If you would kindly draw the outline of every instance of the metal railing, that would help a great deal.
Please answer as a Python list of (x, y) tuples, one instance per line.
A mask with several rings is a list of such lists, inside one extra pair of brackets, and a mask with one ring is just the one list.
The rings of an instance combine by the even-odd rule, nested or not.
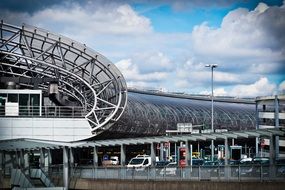
[[(89, 179), (109, 179), (132, 180), (173, 180), (178, 181), (182, 180), (195, 181), (285, 181), (285, 165), (230, 165), (228, 166), (205, 166), (171, 167), (155, 167), (139, 168), (115, 167), (99, 167), (85, 166), (71, 167), (69, 171), (70, 173), (70, 180), (74, 180), (82, 178)], [(48, 172), (50, 176), (57, 176), (60, 178), (62, 175), (62, 166), (49, 168), (49, 172)]]
[[(37, 106), (18, 106), (15, 111), (15, 107), (14, 107), (10, 109), (14, 109), (14, 113), (9, 112), (8, 116), (5, 110), (5, 104), (4, 106), (0, 106), (0, 117), (2, 116), (25, 117), (37, 117), (56, 118), (80, 118), (85, 117), (87, 113), (86, 109), (82, 107), (78, 107), (54, 106), (41, 106), (43, 107)], [(6, 108), (7, 110), (7, 106), (6, 104)]]

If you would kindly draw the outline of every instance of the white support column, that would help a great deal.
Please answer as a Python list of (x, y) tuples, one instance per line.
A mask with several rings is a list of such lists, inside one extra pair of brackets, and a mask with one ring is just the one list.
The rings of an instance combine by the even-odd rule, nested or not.
[(24, 153), (24, 150), (22, 149), (19, 151), (20, 155), (20, 168), (24, 169), (25, 167)]
[(45, 157), (44, 156), (45, 152), (44, 148), (40, 148), (40, 158), (39, 163), (40, 161), (39, 165), (40, 163), (40, 168), (44, 168), (45, 166)]
[(270, 152), (270, 165), (274, 165), (276, 160), (276, 151), (275, 153), (276, 149), (275, 151), (276, 145), (275, 146), (276, 141), (276, 137), (275, 135), (271, 135), (270, 140), (269, 150)]
[(24, 150), (24, 167), (27, 168), (30, 166), (29, 161), (29, 152), (27, 151), (25, 152)]
[(276, 160), (276, 149), (275, 151), (276, 145), (276, 137), (275, 135), (271, 135), (270, 140), (269, 150), (270, 152), (269, 151), (270, 157), (270, 173), (269, 171), (271, 179), (275, 179), (276, 175), (276, 166), (275, 168)]
[(71, 146), (69, 149), (70, 166), (70, 167), (74, 167), (74, 150)]
[(152, 160), (151, 166), (155, 166), (156, 160), (155, 150), (155, 146), (154, 143), (151, 143), (151, 162)]
[(186, 162), (186, 166), (190, 166), (188, 165), (192, 166), (192, 154), (193, 148), (192, 144), (189, 144), (189, 141), (186, 141), (186, 159), (185, 157)]
[(68, 147), (64, 146), (63, 149), (63, 185), (65, 189), (68, 189), (69, 187), (69, 174), (68, 176), (69, 170), (68, 155)]
[(164, 149), (163, 146), (164, 148), (164, 143), (160, 143), (160, 161), (163, 161), (164, 159)]
[(228, 165), (229, 153), (228, 138), (225, 138), (224, 142), (225, 152), (225, 165), (227, 166)]
[(98, 166), (98, 148), (99, 147), (95, 146), (93, 148), (93, 166), (96, 167)]
[[(279, 128), (279, 100), (277, 95), (275, 95), (275, 128)], [(275, 156), (277, 160), (279, 157), (279, 136), (276, 136), (275, 139), (276, 139), (275, 142), (276, 140), (275, 145), (275, 153), (276, 151)]]
[(121, 145), (120, 150), (120, 162), (121, 166), (125, 166), (126, 165), (125, 161), (126, 163), (126, 145)]
[(48, 165), (51, 166), (52, 164), (52, 158), (51, 149), (48, 149), (47, 151), (48, 161)]

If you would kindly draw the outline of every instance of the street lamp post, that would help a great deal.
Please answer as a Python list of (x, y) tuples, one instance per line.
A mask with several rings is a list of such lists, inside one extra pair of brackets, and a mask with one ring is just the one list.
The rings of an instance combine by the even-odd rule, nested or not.
[[(214, 68), (218, 67), (218, 65), (216, 64), (207, 64), (209, 65), (205, 65), (205, 67), (210, 67), (211, 69), (211, 92), (212, 90), (211, 95), (211, 131), (214, 132), (214, 108), (213, 104), (214, 102), (213, 98), (214, 100), (213, 84), (213, 72)], [(214, 140), (211, 140), (211, 160), (214, 161)]]

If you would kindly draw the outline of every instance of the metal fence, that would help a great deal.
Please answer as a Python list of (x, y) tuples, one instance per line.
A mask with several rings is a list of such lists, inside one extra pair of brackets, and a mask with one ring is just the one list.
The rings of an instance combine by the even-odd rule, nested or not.
[[(182, 180), (205, 181), (281, 181), (285, 180), (285, 165), (276, 165), (272, 166), (266, 165), (238, 165), (236, 166), (195, 166), (189, 167), (157, 167), (137, 168), (115, 167), (81, 167), (71, 167), (69, 171), (70, 179), (77, 179), (81, 178), (90, 179), (115, 179), (126, 180), (124, 179), (133, 180), (173, 180), (178, 181)], [(50, 176), (57, 176), (60, 178), (62, 175), (62, 167), (55, 167), (47, 169)]]
[(11, 116), (30, 117), (37, 117), (56, 118), (80, 118), (84, 117), (87, 113), (86, 109), (82, 107), (77, 107), (57, 106), (41, 106), (43, 107), (37, 106), (19, 106), (15, 108), (13, 108), (14, 113), (6, 113), (5, 106), (0, 106), (0, 116)]

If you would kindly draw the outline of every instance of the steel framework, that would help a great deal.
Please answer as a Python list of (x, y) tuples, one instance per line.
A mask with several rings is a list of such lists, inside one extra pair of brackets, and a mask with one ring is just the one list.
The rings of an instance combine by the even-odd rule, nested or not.
[[(85, 118), (89, 121), (91, 128), (92, 134), (98, 134), (112, 126), (120, 117), (124, 111), (127, 101), (127, 89), (125, 81), (119, 70), (108, 60), (105, 57), (82, 44), (62, 36), (28, 25), (23, 25), (22, 27), (12, 26), (1, 21), (0, 26), (0, 76), (24, 78), (33, 80), (37, 79), (42, 82), (37, 87), (47, 93), (50, 84), (43, 78), (50, 78), (55, 79), (58, 83), (58, 88), (60, 93), (73, 100), (87, 111)], [(32, 88), (33, 84), (25, 82), (20, 83), (21, 88)]]

